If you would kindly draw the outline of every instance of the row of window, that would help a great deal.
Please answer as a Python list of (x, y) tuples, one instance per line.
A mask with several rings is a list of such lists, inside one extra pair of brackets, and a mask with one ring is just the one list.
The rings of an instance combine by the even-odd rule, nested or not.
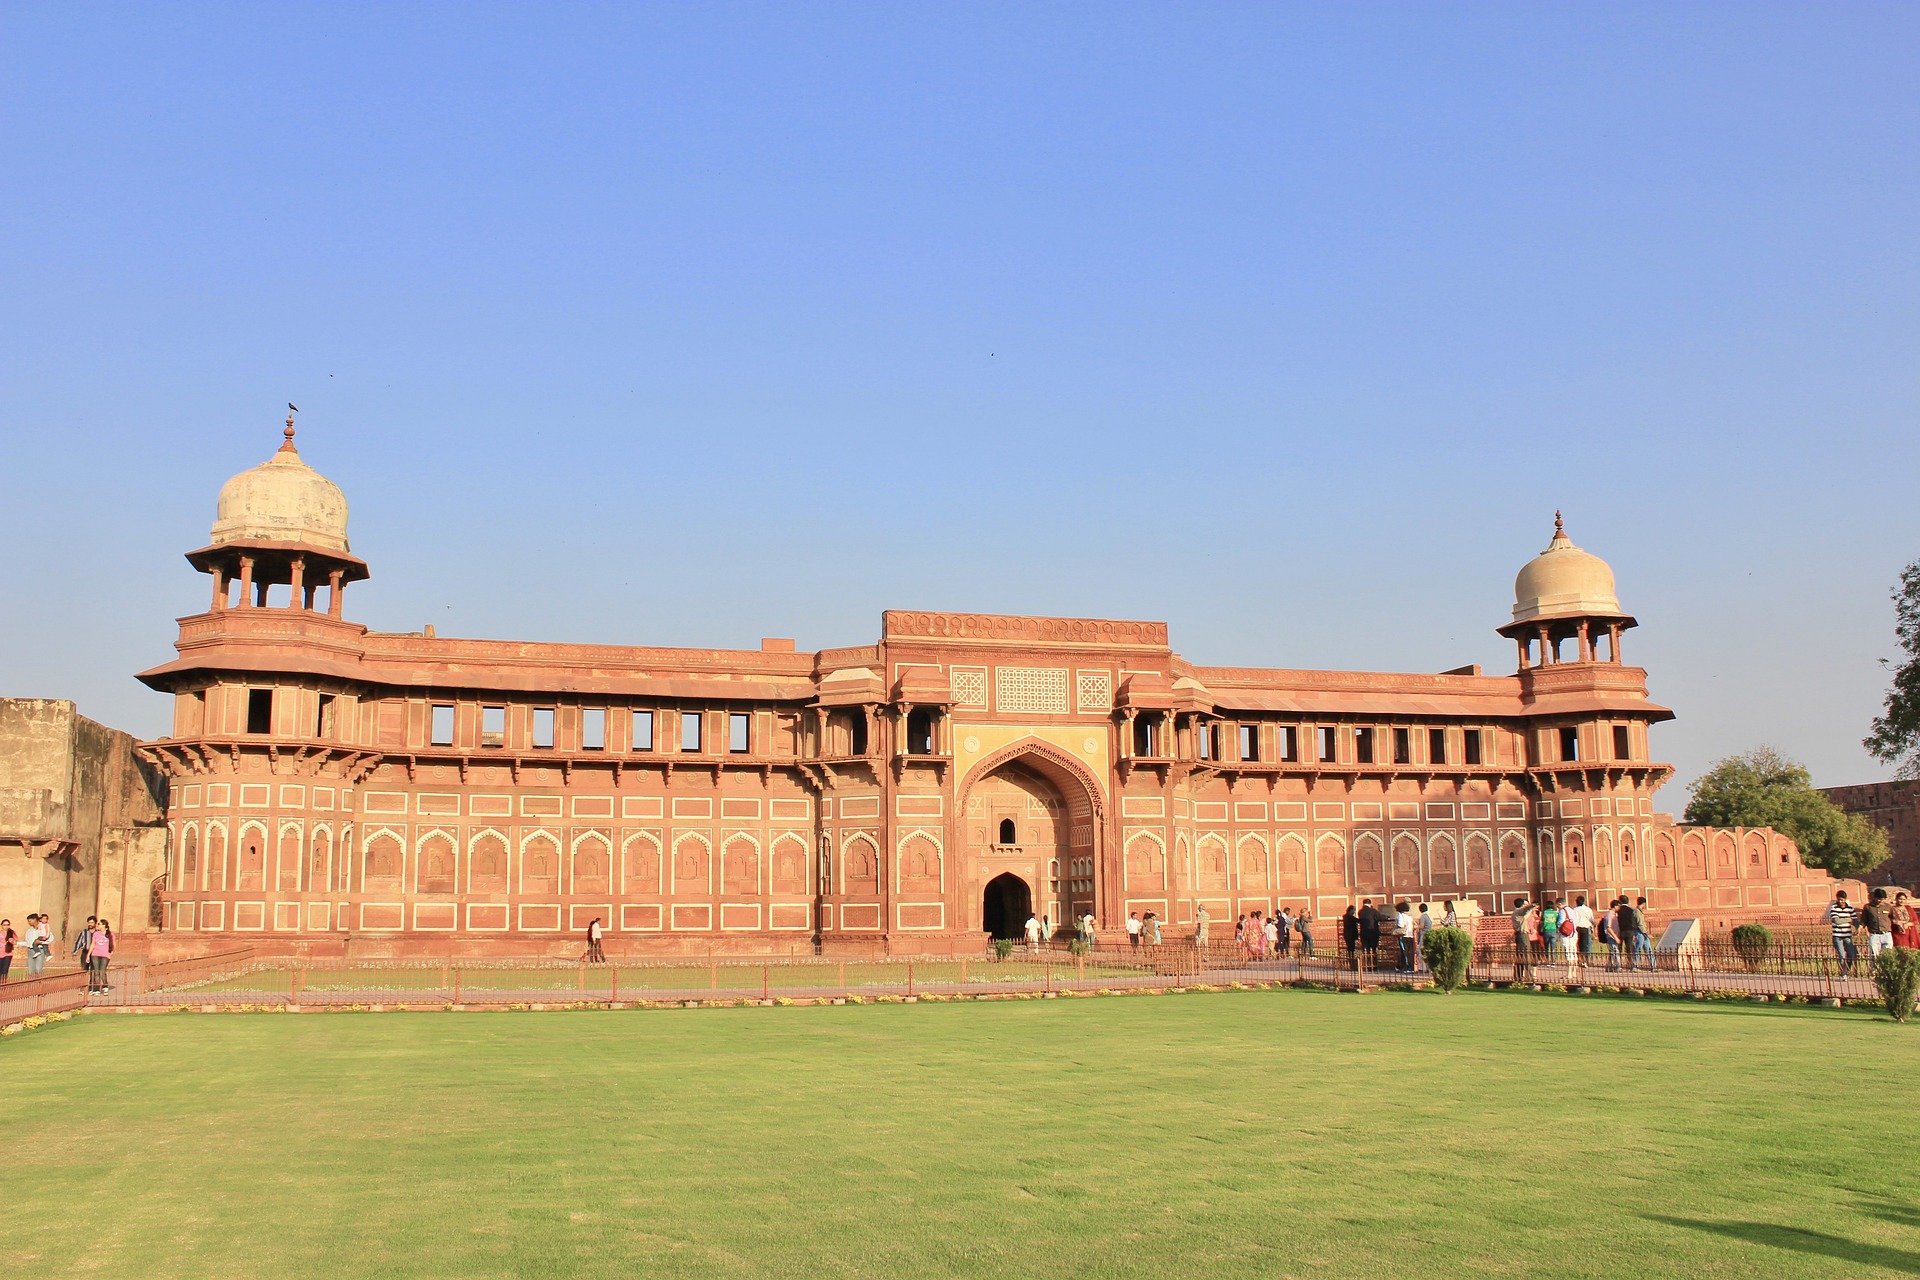
[[(580, 728), (580, 749), (588, 751), (606, 750), (608, 742), (609, 709), (603, 708), (582, 708)], [(506, 747), (506, 706), (485, 704), (480, 708), (479, 745), (483, 748)], [(628, 750), (639, 752), (656, 751), (654, 710), (629, 710)], [(435, 704), (430, 707), (429, 746), (454, 746), (456, 710), (453, 704)], [(556, 744), (556, 708), (535, 706), (531, 713), (530, 746), (535, 749), (553, 749)], [(692, 711), (679, 714), (679, 752), (697, 753), (705, 750), (705, 715)], [(745, 755), (752, 750), (752, 714), (736, 711), (727, 715), (727, 752)]]
[[(1351, 760), (1359, 764), (1385, 763), (1379, 753), (1381, 729), (1369, 726), (1349, 727), (1325, 725), (1317, 726), (1317, 760), (1324, 763), (1338, 762), (1341, 733), (1350, 733), (1353, 747)], [(1483, 729), (1462, 729), (1459, 761), (1451, 760), (1449, 730), (1440, 726), (1426, 729), (1426, 753), (1423, 764), (1480, 766), (1488, 757)], [(1215, 722), (1196, 725), (1196, 752), (1200, 759), (1224, 760), (1229, 725)], [(1543, 732), (1540, 755), (1545, 760), (1550, 735), (1557, 735), (1558, 761), (1575, 763), (1581, 759), (1578, 727), (1566, 726)], [(1417, 729), (1395, 726), (1388, 731), (1391, 764), (1413, 765)], [(1257, 762), (1263, 758), (1259, 724), (1237, 724), (1238, 761)], [(1300, 727), (1292, 725), (1277, 726), (1278, 761), (1297, 764), (1302, 759)], [(1160, 724), (1143, 718), (1135, 721), (1135, 755), (1154, 756), (1159, 745)], [(1632, 760), (1630, 727), (1624, 724), (1611, 725), (1612, 760)]]

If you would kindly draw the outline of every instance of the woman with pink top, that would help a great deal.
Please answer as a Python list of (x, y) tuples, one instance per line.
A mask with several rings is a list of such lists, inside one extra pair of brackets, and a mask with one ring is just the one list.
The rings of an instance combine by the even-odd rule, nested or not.
[(106, 972), (113, 946), (113, 937), (109, 921), (102, 918), (94, 932), (88, 952), (89, 992), (110, 990), (106, 982)]

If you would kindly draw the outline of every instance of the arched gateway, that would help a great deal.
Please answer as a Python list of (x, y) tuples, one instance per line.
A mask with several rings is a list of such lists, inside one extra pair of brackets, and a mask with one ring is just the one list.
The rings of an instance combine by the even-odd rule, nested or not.
[[(1083, 765), (1050, 744), (1029, 739), (986, 757), (966, 781), (962, 801), (969, 911), (978, 913), (966, 925), (996, 937), (1020, 937), (1028, 914), (1039, 916), (1056, 930), (1086, 911), (1098, 913), (1100, 815), (1103, 809), (1097, 787)], [(1018, 911), (1017, 919), (1007, 920), (1009, 911)]]

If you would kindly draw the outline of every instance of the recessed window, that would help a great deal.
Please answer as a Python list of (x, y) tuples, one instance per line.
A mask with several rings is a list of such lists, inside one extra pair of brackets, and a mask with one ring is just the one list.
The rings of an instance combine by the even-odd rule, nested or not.
[(1214, 757), (1214, 737), (1215, 725), (1201, 723), (1196, 725), (1196, 751), (1199, 759), (1210, 759)]
[(436, 704), (431, 707), (430, 718), (430, 746), (453, 746), (454, 736), (455, 708), (449, 704)]
[(551, 749), (555, 743), (555, 712), (553, 708), (534, 708), (532, 718), (532, 746), (537, 749)]
[(318, 698), (314, 734), (316, 738), (329, 739), (335, 736), (335, 699), (333, 695), (321, 694)]
[(1471, 765), (1480, 765), (1483, 761), (1483, 739), (1482, 730), (1475, 728), (1463, 730), (1464, 763)]
[(1429, 762), (1436, 764), (1447, 764), (1447, 734), (1444, 728), (1431, 728), (1428, 733), (1429, 751)]
[(604, 708), (584, 708), (581, 713), (581, 750), (604, 750), (606, 742), (606, 732), (607, 714)]
[(1562, 727), (1559, 732), (1561, 760), (1568, 762), (1574, 762), (1579, 759), (1578, 746), (1578, 732), (1576, 727)]
[(1002, 845), (1014, 845), (1018, 843), (1015, 820), (1006, 817), (999, 822), (998, 843)]
[(933, 713), (928, 708), (917, 708), (909, 713), (906, 731), (907, 736), (906, 753), (912, 755), (934, 755)]
[(1280, 758), (1282, 762), (1295, 763), (1299, 762), (1299, 734), (1297, 726), (1285, 725), (1279, 728)]
[(681, 740), (681, 751), (686, 752), (700, 752), (702, 745), (702, 718), (700, 712), (688, 710), (680, 712)]
[(1133, 723), (1133, 752), (1136, 756), (1153, 758), (1159, 756), (1158, 745), (1159, 728), (1157, 721), (1149, 716), (1138, 716)]
[(631, 732), (630, 743), (632, 751), (652, 751), (654, 746), (654, 713), (650, 710), (634, 710), (631, 714)]
[(1238, 726), (1238, 743), (1240, 759), (1244, 761), (1259, 761), (1259, 725), (1243, 724)]
[(747, 713), (729, 713), (729, 752), (736, 754), (749, 753), (751, 741), (751, 715)]
[(247, 695), (247, 734), (268, 734), (272, 732), (272, 689), (249, 689)]
[(1616, 760), (1627, 760), (1631, 759), (1630, 731), (1627, 725), (1613, 725), (1613, 738), (1614, 756)]
[(498, 748), (504, 746), (505, 736), (506, 710), (503, 706), (483, 706), (481, 714), (481, 724), (480, 745), (484, 748)]
[(1408, 764), (1412, 763), (1411, 732), (1409, 728), (1397, 727), (1392, 730), (1394, 764)]
[(1356, 763), (1371, 764), (1374, 759), (1374, 730), (1370, 727), (1362, 727), (1354, 729), (1355, 753)]
[(866, 718), (863, 712), (856, 710), (848, 714), (849, 731), (848, 729), (849, 754), (853, 756), (865, 756), (868, 751), (868, 727)]
[(1320, 726), (1319, 731), (1319, 758), (1321, 762), (1331, 763), (1337, 761), (1337, 730), (1335, 726)]

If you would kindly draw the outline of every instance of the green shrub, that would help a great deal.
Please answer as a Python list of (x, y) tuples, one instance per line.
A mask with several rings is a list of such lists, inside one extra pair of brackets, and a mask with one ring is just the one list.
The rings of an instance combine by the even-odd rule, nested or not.
[(1437, 985), (1449, 995), (1465, 978), (1473, 947), (1472, 935), (1459, 927), (1440, 926), (1428, 930), (1422, 942), (1422, 956)]
[(1904, 1023), (1915, 1010), (1916, 994), (1920, 992), (1920, 951), (1897, 947), (1883, 950), (1875, 961), (1874, 980), (1881, 993), (1885, 1007), (1895, 1020)]
[(1089, 953), (1088, 944), (1082, 939), (1077, 938), (1070, 941), (1068, 948), (1070, 954), (1076, 957), (1083, 957)]
[(1732, 943), (1735, 950), (1750, 970), (1756, 970), (1771, 950), (1771, 935), (1766, 926), (1755, 923), (1737, 925), (1732, 932)]
[(1009, 938), (994, 938), (993, 943), (993, 949), (996, 959), (1005, 960), (1011, 957), (1015, 948), (1014, 940)]

